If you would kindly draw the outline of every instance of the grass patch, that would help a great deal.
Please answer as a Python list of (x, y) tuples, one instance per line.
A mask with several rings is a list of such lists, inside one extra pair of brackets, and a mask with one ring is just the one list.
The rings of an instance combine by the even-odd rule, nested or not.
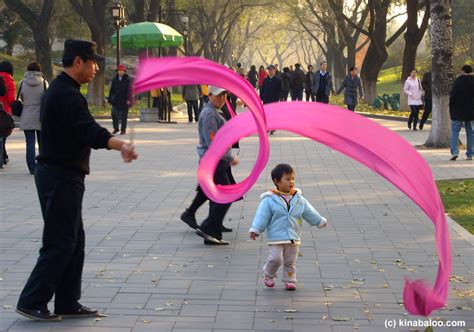
[(474, 233), (474, 209), (473, 205), (474, 189), (474, 179), (459, 179), (457, 180), (445, 180), (437, 181), (438, 188), (442, 198), (446, 211), (450, 217), (472, 234)]
[(377, 91), (378, 95), (383, 95), (384, 93), (391, 94), (396, 93), (400, 93), (400, 80), (402, 72), (402, 66), (398, 66), (390, 68), (380, 71), (377, 84)]

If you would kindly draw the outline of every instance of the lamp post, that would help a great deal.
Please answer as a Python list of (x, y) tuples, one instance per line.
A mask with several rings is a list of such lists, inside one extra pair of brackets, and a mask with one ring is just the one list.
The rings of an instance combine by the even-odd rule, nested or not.
[(120, 28), (124, 27), (126, 23), (125, 18), (125, 8), (121, 3), (120, 1), (115, 1), (112, 3), (111, 10), (111, 15), (114, 21), (114, 25), (116, 30), (116, 41), (117, 55), (116, 53), (117, 61), (117, 67), (120, 63)]

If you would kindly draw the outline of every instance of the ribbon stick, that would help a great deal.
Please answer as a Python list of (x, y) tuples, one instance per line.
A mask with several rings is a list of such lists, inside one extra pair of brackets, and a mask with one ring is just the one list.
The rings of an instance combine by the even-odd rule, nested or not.
[[(364, 117), (336, 106), (320, 103), (286, 102), (270, 104), (263, 106), (253, 87), (243, 78), (223, 66), (198, 58), (164, 58), (146, 60), (141, 63), (135, 83), (136, 93), (158, 87), (192, 84), (211, 84), (228, 90), (243, 100), (250, 112), (243, 112), (234, 117), (219, 130), (213, 142), (199, 164), (198, 173), (199, 183), (206, 194), (211, 200), (222, 203), (234, 201), (244, 195), (257, 180), (268, 160), (269, 146), (267, 131), (274, 130), (287, 130), (312, 139), (334, 149), (366, 166), (389, 181), (420, 207), (435, 225), (435, 238), (439, 260), (438, 273), (434, 287), (430, 288), (427, 281), (406, 279), (404, 289), (404, 305), (408, 312), (415, 315), (428, 316), (435, 310), (443, 307), (447, 301), (452, 262), (449, 235), (443, 205), (429, 166), (423, 157), (403, 138), (390, 130)], [(260, 146), (257, 161), (250, 175), (239, 184), (225, 186), (215, 185), (213, 177), (218, 161), (232, 144), (243, 138), (256, 133), (259, 135)], [(416, 179), (411, 174), (417, 174)]]

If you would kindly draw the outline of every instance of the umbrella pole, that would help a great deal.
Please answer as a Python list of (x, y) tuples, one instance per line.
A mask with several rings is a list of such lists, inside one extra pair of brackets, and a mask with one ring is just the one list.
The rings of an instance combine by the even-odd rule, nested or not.
[[(149, 109), (151, 107), (150, 102), (150, 91), (148, 91), (147, 96), (147, 108)], [(146, 57), (148, 60), (148, 44), (146, 47)]]

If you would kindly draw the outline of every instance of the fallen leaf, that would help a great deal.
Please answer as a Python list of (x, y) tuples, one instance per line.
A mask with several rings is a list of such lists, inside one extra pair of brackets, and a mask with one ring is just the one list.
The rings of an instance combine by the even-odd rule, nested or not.
[(351, 320), (351, 318), (345, 317), (332, 317), (332, 320), (335, 321), (347, 321)]
[(10, 309), (13, 307), (10, 305), (3, 305), (3, 308), (6, 309)]
[(143, 320), (143, 323), (149, 323), (152, 321), (148, 320)]
[(455, 307), (460, 310), (466, 310), (471, 311), (472, 309), (472, 308), (460, 306)]
[(99, 317), (94, 320), (96, 321), (101, 321), (101, 318)]
[(322, 320), (324, 320), (328, 319), (328, 315), (323, 315), (322, 318)]
[(173, 301), (169, 300), (168, 299), (165, 303), (166, 306), (170, 306), (173, 305)]
[(269, 320), (269, 322), (274, 323), (277, 321), (275, 320)]
[(161, 307), (156, 307), (158, 308), (154, 308), (154, 311), (161, 311), (165, 310)]
[(298, 311), (294, 309), (293, 309), (285, 309), (285, 312), (290, 313), (294, 313)]
[(213, 268), (215, 266), (211, 265), (208, 265), (209, 268)]
[(389, 285), (388, 284), (384, 284), (383, 287), (384, 288), (389, 288)]

